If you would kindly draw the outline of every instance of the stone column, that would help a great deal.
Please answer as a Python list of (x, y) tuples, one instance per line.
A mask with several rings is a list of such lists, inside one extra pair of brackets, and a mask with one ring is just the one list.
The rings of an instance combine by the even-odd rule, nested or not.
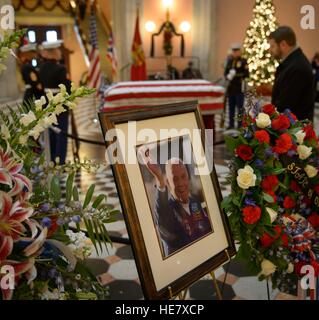
[(118, 63), (118, 72), (115, 81), (130, 81), (130, 66), (132, 61), (131, 54), (131, 48), (133, 40), (136, 19), (137, 7), (139, 5), (139, 18), (141, 36), (142, 36), (143, 14), (143, 0), (112, 0), (112, 24), (114, 40), (117, 53)]
[(216, 1), (218, 0), (193, 0), (193, 23), (192, 30), (193, 28), (192, 51), (192, 55), (197, 56), (200, 60), (200, 67), (203, 77), (208, 80), (215, 81), (217, 76), (216, 69), (217, 43), (216, 34), (217, 36), (216, 27), (216, 12), (217, 8)]
[[(11, 56), (3, 63), (6, 65), (7, 69), (0, 74), (0, 104), (10, 101), (15, 100), (19, 97), (19, 93), (16, 74), (16, 63), (15, 59)], [(4, 5), (9, 5), (11, 4), (11, 0), (0, 0), (0, 8)], [(4, 30), (0, 30), (1, 33)]]

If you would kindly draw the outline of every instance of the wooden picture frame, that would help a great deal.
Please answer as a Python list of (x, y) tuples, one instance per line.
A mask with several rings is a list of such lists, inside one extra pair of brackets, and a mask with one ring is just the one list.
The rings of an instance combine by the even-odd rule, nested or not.
[[(205, 153), (205, 135), (203, 121), (196, 101), (190, 101), (159, 106), (143, 107), (131, 110), (98, 113), (104, 137), (111, 132), (116, 132), (112, 140), (109, 136), (106, 143), (108, 157), (121, 155), (123, 162), (111, 164), (115, 180), (139, 275), (142, 288), (146, 299), (167, 299), (171, 298), (205, 275), (211, 272), (229, 260), (236, 252), (227, 217), (221, 207), (222, 197), (214, 165), (210, 174), (198, 176), (200, 183), (197, 190), (203, 193), (204, 201), (198, 200), (200, 207), (189, 200), (190, 209), (195, 206), (197, 217), (199, 212), (203, 212), (200, 222), (209, 217), (209, 223), (205, 220), (206, 226), (210, 225), (212, 229), (206, 228), (206, 232), (189, 242), (187, 246), (181, 246), (170, 254), (164, 250), (163, 244), (170, 243), (163, 236), (160, 220), (156, 220), (160, 215), (154, 214), (149, 192), (150, 184), (146, 182), (141, 167), (141, 163), (129, 163), (126, 158), (125, 146), (134, 148), (137, 161), (138, 156), (138, 149), (141, 144), (165, 145), (169, 139), (176, 138), (186, 141), (180, 149), (186, 154), (190, 154), (189, 150), (183, 150), (184, 145), (194, 147), (194, 139), (190, 134), (187, 138), (177, 133), (175, 137), (168, 133), (159, 139), (148, 140), (147, 142), (136, 139), (134, 146), (120, 142), (119, 130), (123, 131), (122, 138), (132, 139), (132, 134), (128, 134), (129, 123), (135, 123), (137, 131), (149, 128), (158, 134), (163, 129), (174, 129), (180, 132), (182, 128), (194, 129), (200, 132), (200, 147)], [(167, 186), (165, 190), (170, 196), (169, 200), (178, 203), (176, 194), (172, 198), (170, 192), (174, 193), (168, 178), (172, 176), (170, 166), (167, 170), (166, 175)], [(158, 185), (154, 183), (155, 193), (164, 191)], [(195, 225), (189, 234), (194, 235), (197, 230)], [(197, 179), (188, 172), (189, 181)], [(192, 153), (191, 158), (196, 158), (198, 153)], [(197, 166), (192, 164), (185, 166), (185, 168)], [(114, 141), (118, 143), (115, 153)], [(193, 217), (195, 212), (191, 212), (189, 216)], [(182, 226), (186, 227), (184, 221)], [(179, 167), (183, 169), (183, 164)]]

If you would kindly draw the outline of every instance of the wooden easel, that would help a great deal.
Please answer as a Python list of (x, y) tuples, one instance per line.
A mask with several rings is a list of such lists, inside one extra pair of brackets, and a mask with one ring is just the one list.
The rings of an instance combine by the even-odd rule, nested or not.
[[(174, 300), (178, 297), (179, 300), (185, 300), (189, 287), (188, 287), (183, 290), (182, 290), (174, 296), (172, 292), (172, 289), (169, 285), (168, 287), (170, 298), (170, 300)], [(209, 272), (209, 273), (213, 281), (213, 282), (218, 300), (223, 300), (221, 292), (216, 278), (215, 273), (216, 269), (213, 270)], [(229, 263), (231, 260), (229, 253), (227, 249), (223, 250), (226, 254), (228, 259), (226, 263)]]

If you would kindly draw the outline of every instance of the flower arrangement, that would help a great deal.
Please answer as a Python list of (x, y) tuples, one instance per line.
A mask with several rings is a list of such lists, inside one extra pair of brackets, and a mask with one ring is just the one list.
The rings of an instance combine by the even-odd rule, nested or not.
[[(84, 261), (91, 253), (93, 245), (98, 253), (110, 240), (104, 223), (115, 221), (112, 216), (118, 212), (108, 206), (104, 195), (93, 197), (94, 185), (90, 186), (82, 202), (74, 180), (76, 171), (82, 169), (90, 172), (99, 170), (99, 165), (86, 161), (62, 165), (46, 162), (44, 156), (37, 152), (37, 140), (42, 132), (57, 121), (56, 116), (65, 111), (66, 107), (73, 109), (76, 105), (76, 100), (95, 91), (84, 87), (76, 88), (72, 86), (71, 93), (67, 92), (64, 86), (60, 85), (60, 92), (54, 95), (50, 92), (30, 105), (20, 105), (16, 111), (6, 107), (6, 112), (0, 109), (0, 271), (0, 299), (103, 299), (107, 297), (107, 292), (85, 266)], [(20, 35), (19, 31), (11, 36), (5, 36), (3, 42), (0, 42), (0, 49), (12, 47)], [(84, 225), (86, 229), (86, 235), (81, 229)]]
[(231, 186), (231, 194), (223, 200), (223, 206), (229, 218), (234, 238), (239, 243), (238, 258), (244, 259), (252, 272), (259, 275), (260, 280), (271, 278), (273, 287), (288, 288), (290, 284), (300, 276), (302, 266), (310, 265), (314, 268), (316, 277), (319, 273), (319, 217), (318, 213), (319, 205), (319, 147), (318, 140), (312, 126), (309, 121), (298, 121), (295, 115), (288, 110), (283, 113), (278, 113), (274, 105), (267, 104), (260, 108), (257, 104), (243, 116), (243, 125), (237, 138), (226, 136), (226, 145), (233, 155), (230, 165), (231, 172), (229, 179)]

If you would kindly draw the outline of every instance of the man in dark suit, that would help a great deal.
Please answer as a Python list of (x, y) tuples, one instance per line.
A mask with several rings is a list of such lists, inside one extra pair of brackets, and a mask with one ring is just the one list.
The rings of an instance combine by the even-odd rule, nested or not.
[(310, 62), (308, 60), (300, 48), (296, 45), (296, 36), (293, 30), (289, 27), (285, 26), (281, 26), (269, 35), (270, 52), (273, 57), (281, 62), (276, 71), (275, 80), (272, 95), (272, 103), (276, 106), (278, 111), (282, 113), (285, 109), (289, 109), (301, 120), (306, 119), (313, 120), (315, 91), (314, 93), (314, 78)]

